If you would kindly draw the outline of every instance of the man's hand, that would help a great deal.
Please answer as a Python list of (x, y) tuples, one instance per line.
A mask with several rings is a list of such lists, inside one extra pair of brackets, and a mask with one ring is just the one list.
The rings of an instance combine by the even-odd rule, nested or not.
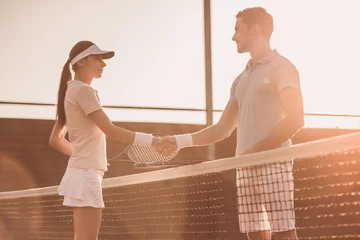
[(159, 153), (165, 156), (168, 156), (172, 154), (176, 151), (177, 151), (177, 145), (175, 137), (171, 136), (167, 136), (163, 138), (154, 138), (152, 145), (157, 151)]

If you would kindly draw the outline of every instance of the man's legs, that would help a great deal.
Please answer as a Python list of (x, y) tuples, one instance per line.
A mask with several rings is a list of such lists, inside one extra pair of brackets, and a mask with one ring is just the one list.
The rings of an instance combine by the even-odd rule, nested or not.
[(268, 214), (271, 227), (272, 231), (272, 240), (297, 240), (297, 234), (295, 228), (294, 194), (293, 165), (292, 161), (285, 161), (287, 162), (275, 163), (270, 165), (270, 169), (272, 174), (267, 179), (267, 183), (262, 193), (270, 200), (265, 203), (265, 207)]
[(298, 240), (296, 230), (290, 230), (288, 231), (272, 233), (274, 234), (272, 236), (271, 231), (266, 231), (252, 232), (247, 234), (248, 239), (251, 240)]
[(275, 232), (273, 235), (273, 239), (276, 240), (295, 240), (299, 239), (297, 238), (297, 234), (295, 228), (294, 230), (290, 230), (282, 232)]
[(259, 193), (256, 170), (253, 166), (248, 168), (238, 169), (236, 173), (237, 179), (236, 183), (237, 185), (237, 196), (238, 210), (239, 224), (240, 232), (246, 233), (249, 240), (271, 240), (271, 236), (270, 225), (264, 204), (262, 203), (261, 196)]
[(294, 185), (292, 171), (292, 161), (270, 164), (237, 170), (237, 187), (239, 223), (240, 231), (247, 233), (248, 240), (268, 240), (272, 239), (277, 240), (297, 240), (295, 225), (294, 200)]
[(247, 233), (247, 236), (249, 240), (271, 240), (271, 231), (267, 230), (268, 231), (262, 231)]

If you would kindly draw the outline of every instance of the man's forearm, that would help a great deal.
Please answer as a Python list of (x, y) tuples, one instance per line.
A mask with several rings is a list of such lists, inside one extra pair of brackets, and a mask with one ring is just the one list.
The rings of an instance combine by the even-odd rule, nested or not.
[(283, 119), (271, 133), (266, 137), (261, 140), (257, 143), (256, 143), (252, 152), (256, 152), (269, 150), (277, 147), (281, 144), (290, 139), (300, 130), (303, 125), (303, 120), (300, 119), (302, 118), (292, 118), (288, 117), (284, 119)]
[(193, 144), (195, 146), (200, 146), (209, 145), (220, 141), (230, 136), (231, 132), (217, 124), (216, 124), (205, 128), (197, 132), (192, 134)]

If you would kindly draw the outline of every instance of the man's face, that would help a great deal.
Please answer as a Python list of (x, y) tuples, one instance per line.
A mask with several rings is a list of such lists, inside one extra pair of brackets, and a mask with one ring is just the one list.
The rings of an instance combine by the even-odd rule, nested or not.
[(247, 25), (243, 22), (242, 18), (237, 18), (235, 26), (235, 32), (232, 38), (232, 40), (236, 42), (237, 48), (238, 53), (242, 53), (249, 52), (253, 41), (253, 35), (251, 29), (248, 29)]

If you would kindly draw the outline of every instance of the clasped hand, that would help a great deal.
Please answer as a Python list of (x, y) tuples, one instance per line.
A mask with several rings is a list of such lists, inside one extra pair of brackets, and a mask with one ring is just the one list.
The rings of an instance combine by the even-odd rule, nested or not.
[(155, 137), (153, 140), (152, 145), (156, 150), (159, 153), (165, 156), (168, 156), (172, 154), (176, 151), (177, 151), (177, 145), (176, 140), (174, 136), (165, 136), (167, 137), (159, 138)]

